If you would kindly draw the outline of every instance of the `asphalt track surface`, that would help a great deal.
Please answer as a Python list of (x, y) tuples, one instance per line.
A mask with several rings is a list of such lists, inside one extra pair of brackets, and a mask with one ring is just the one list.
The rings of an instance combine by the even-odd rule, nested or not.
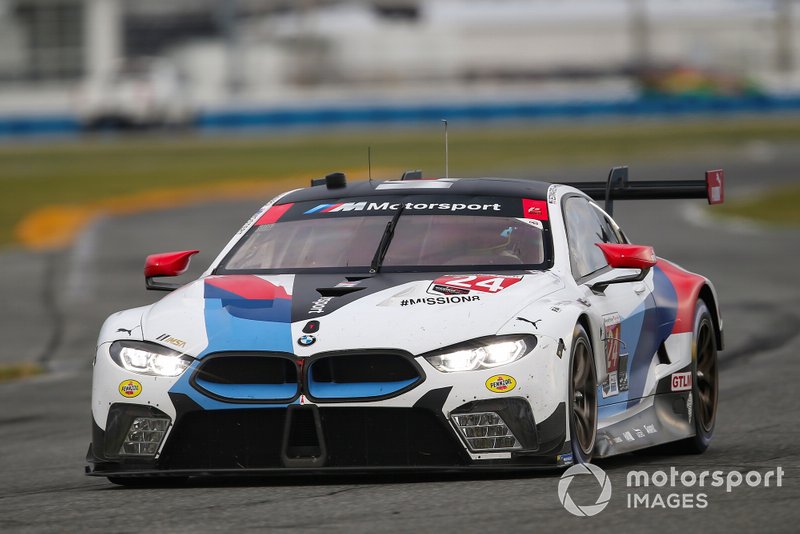
[[(12, 252), (1, 254), (5, 270), (27, 271), (17, 284), (4, 284), (5, 302), (39, 301), (42, 321), (4, 321), (0, 327), (7, 347), (35, 348), (52, 371), (40, 377), (0, 385), (0, 531), (209, 531), (213, 530), (356, 531), (532, 532), (571, 529), (608, 531), (796, 532), (800, 517), (799, 418), (800, 412), (798, 347), (800, 286), (797, 281), (798, 231), (762, 229), (705, 219), (700, 214), (710, 209), (701, 201), (617, 203), (616, 217), (634, 242), (652, 244), (658, 254), (712, 278), (720, 294), (728, 348), (719, 356), (721, 389), (716, 435), (707, 453), (697, 456), (630, 455), (597, 462), (609, 475), (614, 492), (606, 509), (593, 518), (574, 518), (560, 505), (557, 493), (560, 472), (503, 476), (438, 476), (294, 478), (201, 481), (185, 487), (161, 489), (126, 489), (82, 474), (90, 432), (90, 366), (96, 334), (104, 317), (115, 310), (149, 303), (162, 295), (144, 290), (141, 268), (147, 253), (190, 248), (203, 249), (191, 272), (196, 275), (265, 198), (97, 220), (69, 250), (43, 258)], [(631, 175), (655, 179), (700, 177), (706, 168), (726, 166), (729, 198), (776, 183), (798, 183), (798, 147), (757, 147), (737, 153), (633, 167)], [(626, 475), (632, 469), (669, 472), (671, 466), (682, 471), (759, 471), (783, 469), (782, 486), (732, 488), (627, 488)], [(704, 493), (706, 508), (631, 508), (627, 500), (633, 495), (687, 494), (693, 503)], [(600, 488), (588, 477), (577, 477), (571, 489), (578, 504), (592, 504)], [(607, 170), (599, 166), (552, 173), (531, 173), (533, 177), (601, 179)], [(19, 304), (19, 315), (31, 310)]]

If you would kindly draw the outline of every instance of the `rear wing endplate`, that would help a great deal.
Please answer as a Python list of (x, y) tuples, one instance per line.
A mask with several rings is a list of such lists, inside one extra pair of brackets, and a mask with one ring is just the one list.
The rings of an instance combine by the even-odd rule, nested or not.
[(574, 187), (589, 195), (593, 200), (605, 200), (604, 210), (613, 217), (613, 200), (676, 199), (706, 198), (709, 204), (721, 204), (724, 200), (724, 171), (721, 169), (706, 171), (704, 180), (674, 180), (629, 182), (628, 177), (628, 166), (612, 167), (607, 182), (580, 182), (563, 184)]

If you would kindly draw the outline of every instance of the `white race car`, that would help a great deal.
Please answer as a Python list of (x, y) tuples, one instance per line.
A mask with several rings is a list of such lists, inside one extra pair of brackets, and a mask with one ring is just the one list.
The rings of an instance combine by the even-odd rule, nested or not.
[[(156, 278), (183, 274), (195, 250), (149, 256), (144, 270), (148, 289), (176, 290), (153, 305), (117, 312), (104, 323), (97, 344), (92, 393), (93, 434), (86, 472), (122, 484), (152, 483), (152, 477), (257, 474), (293, 471), (332, 472), (419, 469), (512, 469), (557, 467), (659, 445), (673, 451), (703, 452), (713, 436), (717, 397), (717, 351), (722, 349), (722, 324), (712, 283), (654, 255), (651, 247), (631, 244), (609, 214), (613, 199), (708, 198), (710, 204), (723, 201), (723, 172), (710, 170), (703, 181), (627, 182), (627, 167), (614, 168), (607, 182), (560, 185), (533, 181), (491, 178), (371, 181), (349, 184), (338, 172), (267, 202), (239, 231), (200, 278), (180, 287)], [(605, 212), (592, 199), (606, 199)]]

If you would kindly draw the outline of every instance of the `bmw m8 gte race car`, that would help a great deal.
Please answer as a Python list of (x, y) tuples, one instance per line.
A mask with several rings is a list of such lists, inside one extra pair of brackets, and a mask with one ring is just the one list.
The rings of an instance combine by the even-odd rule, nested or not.
[(86, 473), (124, 484), (136, 484), (142, 477), (422, 469), (513, 469), (563, 466), (659, 445), (676, 452), (703, 452), (713, 435), (717, 396), (717, 352), (723, 348), (722, 323), (712, 282), (655, 256), (652, 247), (632, 244), (610, 215), (614, 199), (707, 198), (710, 204), (723, 201), (723, 171), (708, 171), (705, 180), (628, 182), (626, 167), (614, 168), (607, 181), (565, 185), (513, 179), (410, 179), (348, 183), (339, 172), (271, 200), (244, 225), (200, 278), (180, 287), (160, 279), (184, 273), (194, 250), (148, 256), (144, 272), (148, 289), (175, 290), (153, 305), (118, 312), (107, 319), (100, 332), (94, 366), (92, 401), (93, 434)]

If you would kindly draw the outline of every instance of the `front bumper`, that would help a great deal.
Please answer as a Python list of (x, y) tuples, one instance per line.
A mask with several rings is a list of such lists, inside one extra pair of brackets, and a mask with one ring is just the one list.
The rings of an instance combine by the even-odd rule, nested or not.
[(124, 423), (143, 409), (140, 405), (120, 404), (108, 414), (121, 424), (108, 424), (105, 432), (95, 425), (92, 444), (87, 455), (87, 474), (95, 476), (143, 476), (248, 475), (313, 472), (352, 473), (383, 471), (413, 471), (504, 470), (565, 465), (560, 455), (570, 452), (566, 437), (564, 403), (560, 404), (552, 415), (540, 422), (534, 421), (531, 412), (519, 409), (527, 404), (522, 398), (498, 399), (466, 403), (452, 413), (492, 410), (510, 415), (508, 423), (521, 442), (521, 449), (499, 453), (470, 454), (463, 440), (442, 411), (451, 388), (442, 388), (427, 392), (411, 407), (310, 405), (299, 405), (220, 410), (205, 410), (185, 395), (170, 394), (178, 414), (158, 455), (150, 458), (121, 457), (114, 452), (127, 428)]

